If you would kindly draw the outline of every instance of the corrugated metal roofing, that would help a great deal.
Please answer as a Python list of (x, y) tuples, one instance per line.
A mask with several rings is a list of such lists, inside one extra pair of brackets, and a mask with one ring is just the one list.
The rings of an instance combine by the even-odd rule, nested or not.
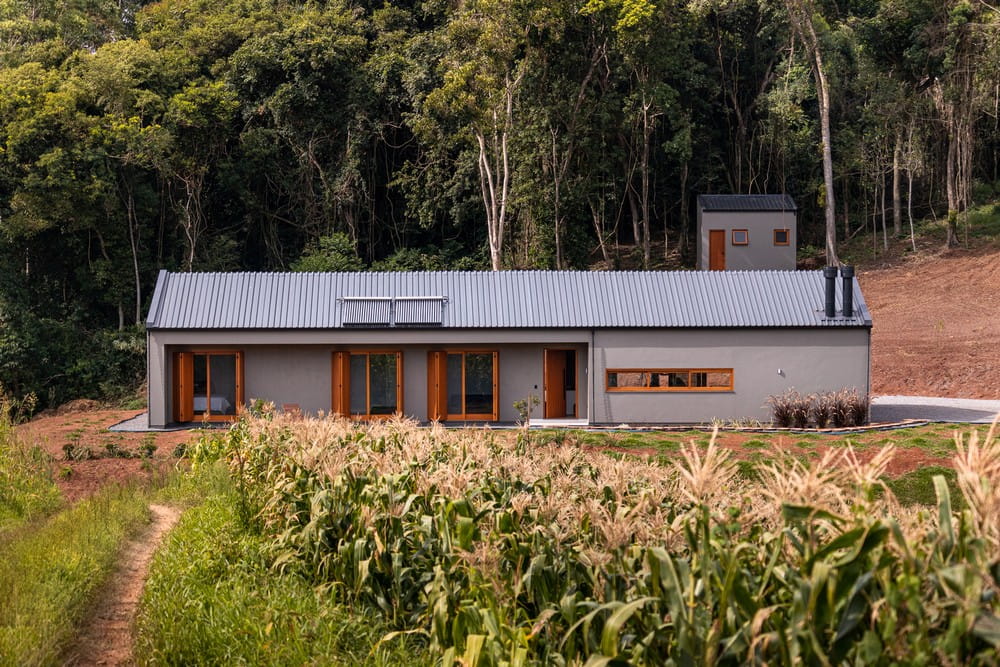
[[(151, 329), (328, 329), (346, 326), (342, 304), (347, 297), (371, 299), (391, 297), (399, 304), (403, 297), (422, 297), (442, 304), (440, 324), (425, 324), (451, 328), (801, 327), (871, 326), (871, 317), (856, 281), (854, 282), (855, 317), (824, 318), (824, 279), (821, 271), (689, 271), (665, 272), (502, 271), (496, 272), (220, 273), (160, 273), (146, 325)], [(838, 312), (842, 279), (836, 279)]]
[(697, 201), (699, 208), (705, 211), (723, 212), (728, 211), (794, 211), (798, 209), (791, 196), (787, 194), (767, 195), (760, 195), (736, 194), (734, 195), (699, 195)]

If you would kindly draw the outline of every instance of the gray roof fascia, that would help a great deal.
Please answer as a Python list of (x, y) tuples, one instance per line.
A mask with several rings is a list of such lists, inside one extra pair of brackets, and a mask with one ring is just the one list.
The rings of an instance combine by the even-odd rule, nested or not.
[(155, 323), (161, 307), (162, 298), (165, 291), (165, 286), (169, 276), (169, 271), (160, 268), (151, 301), (150, 308), (145, 323), (147, 329), (155, 328)]

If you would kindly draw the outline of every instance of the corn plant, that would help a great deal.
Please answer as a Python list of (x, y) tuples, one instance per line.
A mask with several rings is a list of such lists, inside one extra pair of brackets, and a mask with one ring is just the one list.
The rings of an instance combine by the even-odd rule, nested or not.
[(722, 448), (687, 446), (673, 465), (612, 457), (552, 439), (499, 436), (490, 431), (420, 428), (401, 420), (366, 425), (339, 420), (292, 420), (276, 415), (241, 420), (211, 448), (229, 461), (251, 522), (269, 541), (274, 567), (295, 571), (342, 598), (381, 615), (393, 632), (422, 635), (446, 665), (790, 664), (992, 663), (999, 647), (997, 520), (1000, 516), (1000, 447), (994, 433), (960, 443), (960, 480), (968, 509), (956, 513), (943, 480), (938, 480), (937, 511), (902, 509), (882, 482), (893, 451), (886, 449), (864, 462), (851, 449), (831, 450), (810, 466), (778, 451), (756, 480), (743, 479)]

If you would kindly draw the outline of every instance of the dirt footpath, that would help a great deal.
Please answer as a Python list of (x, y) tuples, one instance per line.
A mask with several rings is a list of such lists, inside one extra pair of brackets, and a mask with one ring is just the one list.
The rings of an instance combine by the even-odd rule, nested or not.
[(83, 666), (102, 665), (116, 666), (133, 664), (133, 650), (134, 646), (133, 623), (153, 554), (166, 534), (176, 523), (180, 514), (177, 509), (159, 505), (151, 505), (152, 523), (136, 538), (127, 544), (121, 556), (117, 570), (113, 573), (103, 593), (88, 615), (77, 641), (66, 660), (66, 664)]
[(1000, 398), (1000, 251), (993, 249), (977, 252), (955, 250), (917, 259), (888, 268), (862, 271), (858, 276), (873, 318), (872, 343), (872, 393), (990, 399)]

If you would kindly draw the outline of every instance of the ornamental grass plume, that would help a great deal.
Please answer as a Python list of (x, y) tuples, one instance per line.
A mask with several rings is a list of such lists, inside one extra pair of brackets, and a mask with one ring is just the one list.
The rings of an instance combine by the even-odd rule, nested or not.
[(819, 460), (809, 465), (779, 449), (774, 449), (772, 457), (774, 461), (759, 468), (760, 484), (759, 492), (779, 506), (785, 504), (805, 506), (839, 515), (848, 503), (845, 493), (850, 477), (844, 465), (845, 451), (828, 449)]
[(737, 471), (737, 467), (730, 459), (729, 451), (718, 447), (716, 443), (718, 435), (718, 426), (713, 430), (708, 446), (703, 455), (693, 441), (681, 448), (681, 455), (684, 461), (673, 463), (679, 478), (678, 490), (683, 497), (693, 503), (711, 505), (724, 494)]
[(992, 547), (992, 557), (1000, 556), (1000, 440), (997, 433), (1000, 414), (994, 420), (985, 437), (980, 441), (979, 431), (973, 431), (966, 436), (956, 431), (955, 438), (957, 452), (954, 458), (958, 485), (966, 501), (973, 518), (973, 525), (979, 536)]
[(870, 458), (866, 461), (861, 460), (853, 446), (849, 443), (843, 454), (843, 464), (855, 486), (857, 490), (861, 492), (867, 496), (876, 489), (880, 489), (883, 497), (895, 505), (895, 498), (890, 489), (884, 481), (888, 467), (895, 455), (895, 446), (890, 444), (881, 448)]

